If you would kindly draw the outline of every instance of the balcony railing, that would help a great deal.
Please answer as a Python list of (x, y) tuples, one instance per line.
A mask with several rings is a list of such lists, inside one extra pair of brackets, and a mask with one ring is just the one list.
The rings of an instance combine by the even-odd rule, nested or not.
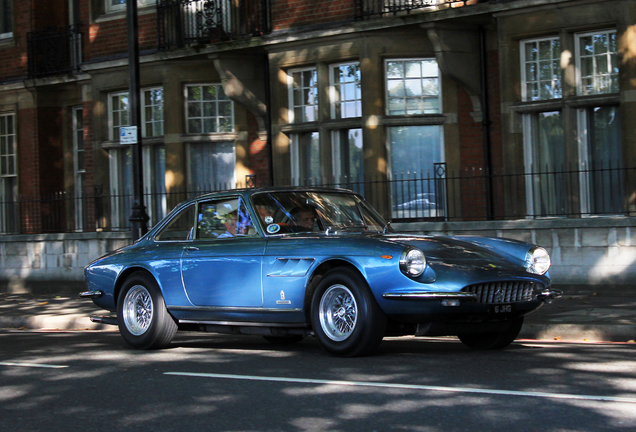
[(356, 11), (356, 19), (363, 20), (409, 14), (415, 12), (423, 12), (427, 10), (434, 10), (443, 7), (459, 7), (472, 5), (480, 2), (484, 2), (489, 0), (354, 0), (357, 2)]
[(158, 49), (165, 50), (174, 47), (180, 47), (205, 44), (213, 42), (241, 38), (259, 36), (270, 32), (269, 0), (157, 0), (157, 11)]
[(28, 74), (30, 78), (36, 78), (59, 74), (70, 73), (78, 70), (82, 59), (82, 41), (81, 24), (64, 27), (50, 27), (41, 31), (27, 32), (28, 69)]
[[(356, 179), (344, 178), (321, 181), (306, 179), (293, 182), (309, 186), (341, 187), (353, 190), (363, 195), (388, 219), (395, 221), (465, 221), (555, 218), (578, 218), (592, 216), (636, 216), (636, 202), (632, 199), (636, 186), (636, 168), (624, 168), (611, 164), (586, 167), (575, 167), (553, 171), (547, 170), (517, 174), (495, 173), (488, 175), (480, 168), (463, 170), (459, 173), (448, 172), (445, 164), (441, 163), (430, 173), (398, 173), (391, 179)], [(44, 197), (21, 196), (17, 201), (0, 201), (0, 234), (43, 233), (128, 230), (132, 199), (131, 194), (104, 195), (99, 187), (92, 194), (79, 197), (59, 193)], [(155, 224), (173, 207), (184, 200), (203, 193), (229, 189), (236, 186), (229, 184), (211, 184), (178, 192), (145, 194), (145, 204), (151, 217), (149, 227)]]

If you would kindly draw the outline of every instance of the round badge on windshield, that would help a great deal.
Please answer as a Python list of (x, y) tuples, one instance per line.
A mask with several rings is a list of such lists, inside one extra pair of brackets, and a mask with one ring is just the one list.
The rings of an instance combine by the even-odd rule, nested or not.
[(271, 234), (275, 234), (280, 231), (280, 226), (277, 224), (274, 224), (267, 226), (267, 233)]

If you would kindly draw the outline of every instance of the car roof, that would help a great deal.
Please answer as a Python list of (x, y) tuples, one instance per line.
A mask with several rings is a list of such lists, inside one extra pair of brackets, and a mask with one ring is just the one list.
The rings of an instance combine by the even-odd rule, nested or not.
[(281, 186), (277, 187), (269, 187), (247, 188), (233, 189), (208, 193), (197, 196), (187, 201), (188, 202), (198, 201), (211, 198), (224, 197), (222, 196), (240, 195), (246, 198), (257, 193), (278, 192), (311, 192), (334, 193), (340, 193), (357, 194), (351, 190), (340, 188), (317, 187), (307, 186)]

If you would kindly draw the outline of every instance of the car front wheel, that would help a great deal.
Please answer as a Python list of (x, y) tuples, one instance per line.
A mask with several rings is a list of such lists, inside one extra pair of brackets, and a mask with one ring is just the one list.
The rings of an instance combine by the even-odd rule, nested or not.
[(136, 272), (126, 279), (118, 299), (117, 308), (117, 315), (119, 331), (126, 343), (136, 349), (157, 349), (167, 347), (177, 331), (177, 324), (169, 314), (159, 287), (153, 277), (144, 272)]
[(506, 330), (499, 332), (482, 333), (458, 335), (458, 337), (463, 344), (472, 349), (478, 349), (482, 350), (493, 349), (499, 349), (504, 348), (511, 344), (517, 337), (521, 330), (525, 318), (522, 316), (511, 321), (510, 325)]
[(377, 303), (366, 283), (359, 275), (348, 269), (336, 269), (326, 274), (317, 287), (312, 299), (311, 312), (311, 321), (315, 336), (323, 347), (332, 354), (351, 357), (367, 355), (374, 351), (382, 340), (386, 326), (386, 318)]

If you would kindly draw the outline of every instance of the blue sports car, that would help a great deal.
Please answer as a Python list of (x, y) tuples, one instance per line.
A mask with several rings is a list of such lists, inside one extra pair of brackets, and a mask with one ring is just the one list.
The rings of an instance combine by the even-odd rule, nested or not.
[(389, 224), (359, 195), (349, 191), (319, 188), (266, 188), (228, 191), (204, 195), (180, 204), (139, 241), (93, 261), (85, 270), (88, 291), (79, 294), (107, 311), (116, 312), (116, 317), (92, 317), (93, 321), (118, 325), (124, 341), (135, 349), (154, 349), (168, 346), (178, 329), (259, 335), (274, 343), (294, 343), (311, 334), (330, 353), (343, 356), (360, 356), (372, 353), (385, 336), (406, 335), (429, 336), (456, 335), (469, 348), (492, 349), (507, 347), (519, 334), (525, 315), (561, 294), (552, 288), (547, 272), (551, 261), (545, 249), (534, 245), (500, 238), (419, 236), (394, 233)]

